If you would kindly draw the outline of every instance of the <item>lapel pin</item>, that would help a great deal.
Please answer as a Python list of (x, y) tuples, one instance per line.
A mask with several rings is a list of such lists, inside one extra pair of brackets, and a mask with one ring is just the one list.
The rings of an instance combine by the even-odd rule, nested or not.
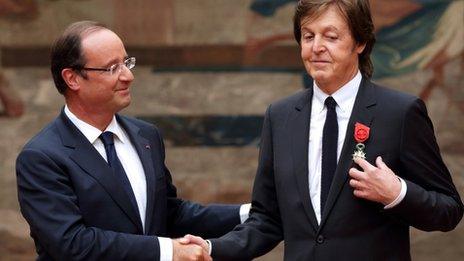
[(355, 126), (355, 130), (354, 137), (356, 141), (357, 142), (355, 151), (352, 156), (353, 156), (353, 160), (357, 157), (359, 157), (363, 159), (366, 159), (365, 146), (364, 142), (369, 138), (370, 130), (371, 129), (367, 126), (356, 121)]

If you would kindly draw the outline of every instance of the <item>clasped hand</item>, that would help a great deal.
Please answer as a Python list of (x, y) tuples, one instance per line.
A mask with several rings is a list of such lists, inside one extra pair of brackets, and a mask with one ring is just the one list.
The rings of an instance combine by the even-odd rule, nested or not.
[(173, 261), (191, 260), (192, 261), (211, 261), (212, 259), (209, 254), (209, 246), (205, 240), (200, 237), (198, 237), (191, 235), (187, 235), (182, 238), (177, 239), (173, 240)]

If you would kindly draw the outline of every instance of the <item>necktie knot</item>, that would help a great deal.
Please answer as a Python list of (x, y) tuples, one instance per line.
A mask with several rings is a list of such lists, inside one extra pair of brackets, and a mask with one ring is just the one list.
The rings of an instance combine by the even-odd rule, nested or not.
[(103, 146), (113, 145), (114, 143), (113, 133), (108, 131), (104, 131), (99, 137), (103, 143), (105, 145)]
[(328, 96), (330, 97), (327, 97), (324, 103), (326, 105), (327, 109), (332, 109), (334, 110), (337, 104), (333, 97), (332, 96)]

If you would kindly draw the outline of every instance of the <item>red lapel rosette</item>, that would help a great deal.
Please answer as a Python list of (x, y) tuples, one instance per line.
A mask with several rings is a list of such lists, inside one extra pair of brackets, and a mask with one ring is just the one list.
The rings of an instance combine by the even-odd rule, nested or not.
[(355, 123), (354, 137), (357, 143), (362, 143), (368, 139), (369, 137), (370, 128), (367, 126), (358, 122)]

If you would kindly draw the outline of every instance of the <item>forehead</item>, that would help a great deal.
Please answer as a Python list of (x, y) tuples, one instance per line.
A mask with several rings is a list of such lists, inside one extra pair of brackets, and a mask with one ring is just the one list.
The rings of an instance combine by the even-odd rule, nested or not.
[(82, 51), (85, 57), (88, 62), (95, 60), (100, 62), (104, 62), (110, 60), (118, 59), (122, 59), (126, 56), (126, 52), (123, 44), (120, 38), (113, 32), (109, 30), (105, 29), (101, 29), (90, 33), (86, 35), (82, 36), (81, 45)]
[(301, 21), (301, 29), (303, 30), (307, 29), (308, 30), (331, 29), (342, 31), (349, 31), (349, 27), (347, 21), (345, 17), (337, 6), (332, 5), (318, 13), (311, 13), (304, 17)]

